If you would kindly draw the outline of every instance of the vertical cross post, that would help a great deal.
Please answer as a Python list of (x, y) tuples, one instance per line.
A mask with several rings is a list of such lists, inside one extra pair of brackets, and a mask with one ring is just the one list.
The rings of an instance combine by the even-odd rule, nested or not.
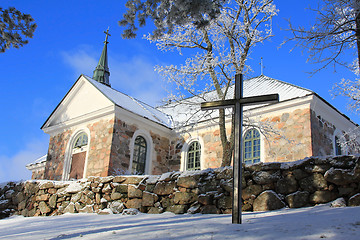
[(235, 99), (222, 100), (218, 101), (201, 103), (201, 110), (210, 110), (222, 108), (233, 107), (235, 120), (234, 126), (234, 147), (233, 170), (233, 193), (232, 216), (232, 224), (241, 224), (242, 222), (241, 210), (242, 204), (242, 165), (243, 161), (242, 144), (243, 111), (243, 105), (251, 105), (265, 103), (271, 103), (278, 102), (279, 97), (278, 94), (273, 94), (258, 96), (249, 97), (243, 98), (243, 80), (241, 74), (237, 74), (235, 77)]
[[(242, 188), (241, 184), (242, 178), (242, 155), (241, 151), (242, 147), (241, 142), (242, 144), (242, 135), (243, 113), (243, 107), (240, 101), (235, 101), (235, 126), (234, 147), (233, 170), (233, 192), (232, 215), (232, 223), (238, 224), (242, 224), (242, 208), (241, 210), (242, 202), (241, 198), (242, 196)], [(235, 99), (239, 100), (243, 98), (242, 88), (243, 90), (243, 82), (242, 75), (235, 75)]]

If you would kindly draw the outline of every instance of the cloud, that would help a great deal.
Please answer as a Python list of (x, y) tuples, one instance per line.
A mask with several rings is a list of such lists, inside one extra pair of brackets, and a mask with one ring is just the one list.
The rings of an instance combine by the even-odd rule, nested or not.
[(25, 148), (12, 156), (0, 156), (0, 183), (3, 182), (11, 181), (26, 180), (31, 179), (31, 171), (27, 170), (25, 166), (26, 165), (32, 162), (38, 158), (46, 154), (48, 146), (48, 141), (42, 140), (34, 140), (29, 143)]
[[(128, 57), (124, 55), (119, 55), (114, 57), (109, 56), (110, 82), (113, 88), (117, 90), (140, 100), (150, 105), (154, 106), (159, 105), (160, 101), (166, 96), (166, 92), (162, 86), (162, 80), (160, 80), (160, 76), (154, 71), (155, 61), (144, 55), (135, 55), (131, 57)], [(98, 62), (98, 54), (93, 51), (88, 47), (84, 46), (80, 46), (77, 50), (62, 52), (61, 55), (66, 64), (68, 64), (73, 70), (76, 78), (82, 73), (91, 76)]]

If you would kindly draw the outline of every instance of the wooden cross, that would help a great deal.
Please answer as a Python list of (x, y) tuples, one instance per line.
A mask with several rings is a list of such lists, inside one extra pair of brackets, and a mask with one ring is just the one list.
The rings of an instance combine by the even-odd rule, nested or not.
[(243, 115), (243, 105), (252, 105), (264, 103), (274, 103), (279, 101), (279, 97), (278, 94), (274, 94), (258, 96), (248, 97), (243, 98), (243, 83), (242, 74), (236, 74), (235, 77), (235, 99), (223, 100), (218, 101), (201, 103), (201, 110), (208, 110), (231, 107), (235, 108), (234, 115), (235, 113), (235, 126), (234, 147), (233, 170), (233, 193), (232, 216), (232, 224), (241, 224), (241, 209), (242, 203), (241, 198), (242, 188), (241, 184), (242, 180), (242, 157), (243, 159), (241, 148), (242, 150), (242, 137)]
[(109, 34), (109, 26), (106, 32), (105, 30), (104, 32), (106, 35), (105, 42), (103, 43), (107, 44), (108, 42), (107, 43), (108, 37), (108, 36), (112, 36)]

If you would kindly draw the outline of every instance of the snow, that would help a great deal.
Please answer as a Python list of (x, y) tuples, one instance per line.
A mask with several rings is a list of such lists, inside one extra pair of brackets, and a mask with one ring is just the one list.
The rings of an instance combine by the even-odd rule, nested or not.
[(60, 216), (27, 218), (20, 216), (15, 216), (0, 220), (0, 239), (91, 239), (105, 239), (109, 240), (118, 239), (236, 239), (246, 240), (297, 239), (344, 239), (351, 240), (360, 239), (360, 207), (330, 208), (328, 204), (313, 207), (296, 209), (283, 209), (278, 211), (247, 213), (243, 213), (243, 225), (231, 224), (231, 215), (205, 215), (201, 214), (187, 215), (176, 215), (171, 213), (126, 215), (116, 214), (105, 215), (87, 214), (65, 214)]

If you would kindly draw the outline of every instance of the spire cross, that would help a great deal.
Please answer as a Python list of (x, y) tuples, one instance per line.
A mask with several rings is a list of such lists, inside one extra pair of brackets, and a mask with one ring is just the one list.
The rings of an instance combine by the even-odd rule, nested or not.
[(109, 34), (109, 26), (108, 29), (105, 31), (103, 32), (107, 35), (106, 36), (104, 43), (107, 44), (108, 43), (107, 39), (108, 41), (108, 36), (112, 36)]
[(242, 202), (241, 198), (242, 192), (242, 188), (241, 184), (242, 180), (242, 154), (242, 137), (243, 115), (243, 105), (251, 105), (265, 103), (274, 103), (279, 101), (279, 97), (278, 94), (273, 94), (258, 96), (247, 97), (243, 98), (243, 83), (242, 74), (236, 74), (235, 77), (235, 98), (231, 99), (218, 101), (201, 103), (201, 110), (211, 110), (215, 109), (232, 107), (236, 109), (234, 110), (235, 120), (235, 124), (234, 128), (235, 132), (234, 141), (234, 148), (233, 171), (233, 194), (232, 217), (232, 223), (237, 224), (241, 224), (241, 210)]

